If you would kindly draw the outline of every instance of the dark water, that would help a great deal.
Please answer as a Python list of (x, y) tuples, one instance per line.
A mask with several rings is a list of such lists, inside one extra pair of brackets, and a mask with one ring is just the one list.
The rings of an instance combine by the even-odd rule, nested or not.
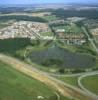
[(35, 62), (39, 64), (50, 66), (55, 65), (59, 67), (65, 67), (76, 68), (80, 67), (78, 68), (82, 67), (80, 68), (86, 68), (93, 67), (96, 63), (96, 59), (94, 57), (84, 54), (73, 53), (66, 50), (62, 48), (60, 48), (56, 46), (53, 46), (49, 48), (42, 51), (36, 51), (32, 52), (29, 56), (32, 62)]

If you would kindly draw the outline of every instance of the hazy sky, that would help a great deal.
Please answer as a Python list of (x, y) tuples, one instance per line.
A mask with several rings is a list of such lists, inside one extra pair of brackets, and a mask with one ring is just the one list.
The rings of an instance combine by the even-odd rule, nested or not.
[(80, 2), (85, 3), (97, 3), (98, 5), (98, 0), (0, 0), (0, 4), (28, 4), (41, 3), (69, 3), (71, 2), (76, 3), (80, 3), (78, 2), (82, 3)]

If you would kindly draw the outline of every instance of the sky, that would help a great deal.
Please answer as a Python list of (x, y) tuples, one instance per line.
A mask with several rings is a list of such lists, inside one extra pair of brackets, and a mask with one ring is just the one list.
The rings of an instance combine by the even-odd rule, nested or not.
[(31, 4), (44, 3), (92, 3), (90, 4), (94, 3), (98, 4), (98, 0), (0, 0), (0, 4)]

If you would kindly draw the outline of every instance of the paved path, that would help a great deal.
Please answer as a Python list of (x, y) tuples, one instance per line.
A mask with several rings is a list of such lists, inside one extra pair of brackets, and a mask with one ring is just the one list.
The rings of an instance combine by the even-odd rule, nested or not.
[[(84, 91), (90, 95), (96, 100), (98, 100), (98, 95), (95, 94), (86, 88), (85, 89), (85, 85), (84, 87), (83, 84), (81, 82), (83, 78), (90, 76), (97, 75), (98, 73), (98, 71), (90, 73), (89, 73), (82, 75), (78, 78), (78, 84), (80, 88), (84, 90)], [(93, 81), (93, 80), (92, 79), (92, 81)], [(97, 84), (96, 83), (96, 85), (97, 85)]]
[(86, 100), (94, 100), (94, 98), (90, 97), (92, 96), (83, 91), (73, 86), (59, 80), (54, 78), (55, 77), (52, 77), (46, 73), (43, 72), (37, 69), (36, 68), (25, 63), (12, 57), (7, 56), (2, 54), (0, 54), (0, 60), (10, 65), (12, 65), (10, 66), (21, 72), (26, 74), (27, 75), (40, 81), (52, 88), (53, 90), (57, 91), (64, 96), (72, 98), (73, 98), (74, 96), (75, 100), (83, 100), (84, 97), (85, 99)]
[(85, 74), (93, 73), (98, 72), (98, 71), (92, 71), (90, 72), (85, 72), (81, 73), (69, 74), (58, 74), (48, 73), (49, 75), (57, 77), (78, 77)]
[(60, 96), (56, 91), (55, 93), (57, 97), (57, 100), (60, 100)]

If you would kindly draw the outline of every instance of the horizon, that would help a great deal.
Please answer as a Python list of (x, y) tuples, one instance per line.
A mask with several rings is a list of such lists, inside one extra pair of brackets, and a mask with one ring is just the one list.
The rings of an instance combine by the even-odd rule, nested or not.
[(71, 1), (65, 0), (67, 1), (63, 0), (53, 0), (55, 1), (49, 0), (28, 0), (30, 1), (26, 0), (13, 0), (15, 1), (11, 0), (0, 0), (0, 5), (20, 5), (18, 4), (22, 5), (21, 4), (25, 5), (29, 4), (33, 5), (31, 4), (73, 4), (71, 3), (75, 4), (73, 3), (77, 4), (81, 3), (79, 4), (97, 4), (98, 2), (97, 0), (93, 1), (95, 0), (81, 0), (83, 1), (79, 0), (69, 0)]

